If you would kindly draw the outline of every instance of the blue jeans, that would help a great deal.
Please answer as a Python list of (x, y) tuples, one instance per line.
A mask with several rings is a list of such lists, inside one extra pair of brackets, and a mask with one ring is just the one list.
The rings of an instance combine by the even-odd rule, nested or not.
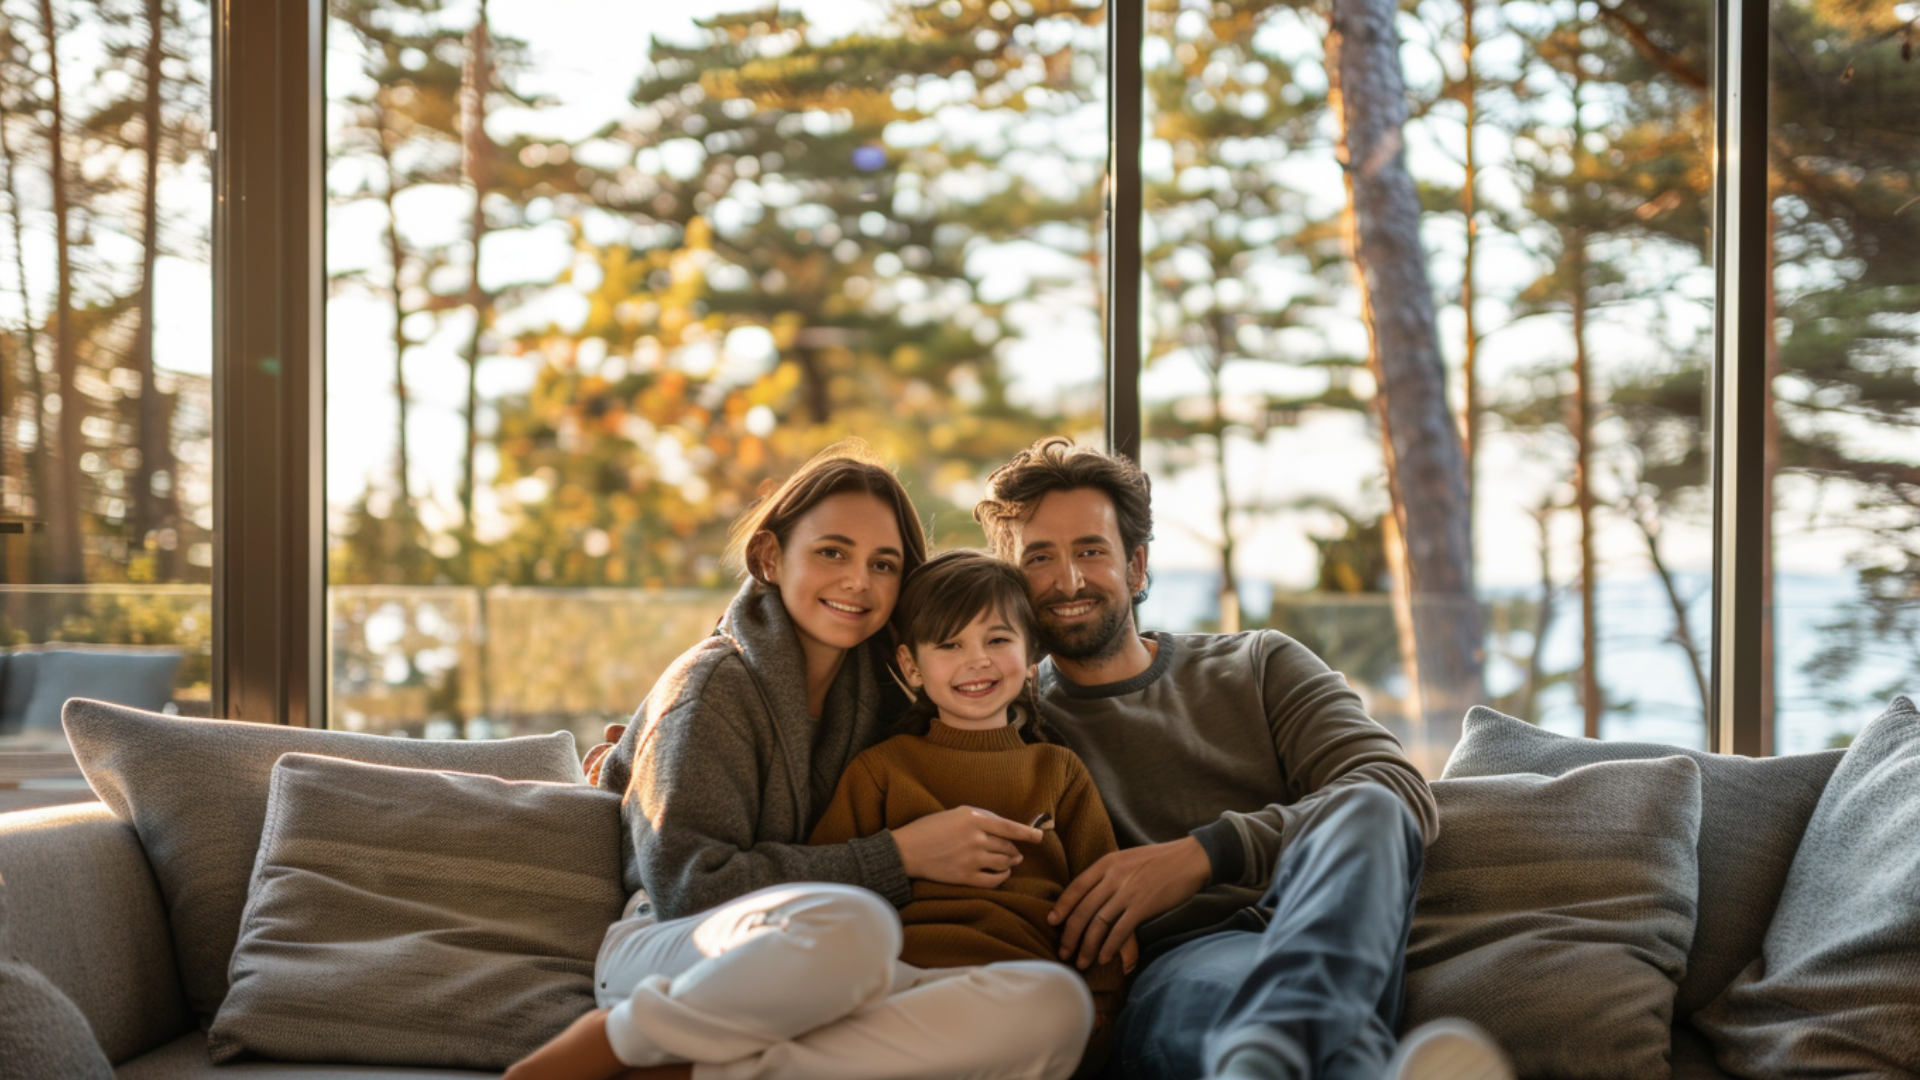
[(1311, 811), (1285, 849), (1263, 904), (1274, 911), (1265, 931), (1223, 931), (1182, 945), (1153, 961), (1139, 976), (1117, 1021), (1115, 1061), (1125, 1080), (1189, 1080), (1211, 1073), (1227, 1051), (1254, 1043), (1297, 1065), (1303, 1080), (1378, 1080), (1395, 1048), (1402, 1003), (1406, 948), (1423, 860), (1422, 836), (1412, 812), (1383, 786), (1360, 782), (1333, 792)]

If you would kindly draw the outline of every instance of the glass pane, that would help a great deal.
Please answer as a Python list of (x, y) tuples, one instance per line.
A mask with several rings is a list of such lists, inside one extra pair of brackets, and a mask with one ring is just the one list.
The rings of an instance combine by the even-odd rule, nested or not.
[(1053, 430), (1099, 438), (1102, 366), (1099, 199), (1106, 158), (1102, 7), (1068, 0), (903, 4), (868, 2), (645, 4), (336, 0), (328, 34), (328, 459), (332, 725), (429, 737), (488, 737), (568, 726), (590, 744), (606, 721), (626, 718), (665, 663), (710, 629), (734, 587), (718, 563), (727, 526), (762, 486), (838, 438), (859, 434), (899, 466), (941, 546), (982, 542), (969, 512), (989, 468)]
[[(1709, 257), (1711, 4), (1635, 5), (1633, 18), (1599, 19), (1592, 4), (1495, 5), (1432, 0), (1402, 8), (1398, 54), (1339, 48), (1324, 13), (1290, 4), (1151, 3), (1146, 46), (1145, 243), (1148, 445), (1160, 520), (1155, 591), (1141, 618), (1164, 629), (1277, 627), (1319, 651), (1435, 774), (1451, 749), (1465, 705), (1481, 701), (1560, 732), (1703, 746), (1711, 530), (1704, 428), (1714, 286)], [(1412, 105), (1404, 126), (1384, 121), (1401, 99)], [(1344, 116), (1344, 102), (1387, 102)]]
[(1772, 5), (1770, 85), (1772, 214), (1770, 296), (1773, 318), (1771, 413), (1766, 445), (1772, 494), (1771, 718), (1776, 752), (1790, 753), (1844, 744), (1894, 696), (1920, 686), (1920, 348), (1920, 196), (1915, 182), (1920, 136), (1912, 121), (1914, 93), (1920, 82), (1911, 5), (1836, 5), (1781, 1)]
[(68, 696), (86, 696), (171, 712), (206, 714), (211, 680), (211, 185), (209, 163), (211, 32), (205, 2), (83, 4), (0, 2), (0, 810), (90, 799), (59, 728), (59, 707)]

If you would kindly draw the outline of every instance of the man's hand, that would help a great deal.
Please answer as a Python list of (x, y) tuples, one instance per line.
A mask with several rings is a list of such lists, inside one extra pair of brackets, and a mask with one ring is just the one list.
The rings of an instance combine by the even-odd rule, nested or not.
[(1048, 916), (1049, 924), (1064, 924), (1060, 957), (1084, 969), (1122, 953), (1140, 924), (1188, 900), (1209, 883), (1212, 863), (1198, 841), (1189, 836), (1173, 842), (1131, 848), (1104, 856), (1073, 880)]
[(626, 730), (626, 724), (608, 724), (603, 731), (605, 741), (590, 748), (585, 755), (582, 768), (589, 786), (598, 786), (602, 766), (605, 758), (623, 736)]
[(1042, 831), (981, 809), (962, 806), (929, 815), (892, 831), (907, 877), (947, 884), (990, 888), (998, 886), (1023, 858), (1014, 843), (1037, 843), (1044, 837)]

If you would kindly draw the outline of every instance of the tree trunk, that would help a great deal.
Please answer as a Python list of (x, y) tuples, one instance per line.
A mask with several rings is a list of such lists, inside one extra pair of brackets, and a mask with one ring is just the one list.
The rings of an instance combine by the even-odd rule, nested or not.
[(1469, 551), (1474, 550), (1475, 528), (1474, 500), (1477, 456), (1480, 446), (1480, 410), (1477, 371), (1479, 337), (1475, 312), (1475, 268), (1478, 235), (1476, 197), (1477, 170), (1476, 147), (1477, 103), (1477, 80), (1474, 63), (1478, 40), (1474, 22), (1476, 0), (1462, 0), (1463, 35), (1462, 49), (1464, 88), (1464, 177), (1462, 191), (1462, 212), (1464, 220), (1464, 249), (1462, 273), (1461, 304), (1464, 322), (1462, 438), (1466, 468)]
[(1597, 577), (1594, 526), (1594, 496), (1592, 488), (1592, 406), (1591, 359), (1587, 344), (1588, 297), (1585, 290), (1588, 265), (1587, 240), (1584, 228), (1565, 232), (1570, 267), (1575, 386), (1570, 426), (1574, 435), (1576, 457), (1575, 474), (1577, 512), (1579, 524), (1582, 637), (1581, 692), (1585, 738), (1600, 739), (1604, 702), (1598, 672), (1599, 655), (1597, 605)]
[(1211, 393), (1214, 465), (1219, 503), (1218, 517), (1221, 578), (1217, 599), (1219, 610), (1219, 630), (1223, 633), (1236, 633), (1242, 628), (1237, 575), (1235, 569), (1235, 543), (1232, 528), (1232, 507), (1228, 484), (1227, 463), (1226, 424), (1222, 410), (1222, 392), (1219, 362), (1207, 365)]
[(56, 297), (53, 315), (55, 378), (60, 407), (53, 440), (53, 470), (42, 493), (48, 522), (49, 576), (51, 584), (78, 584), (86, 580), (80, 512), (83, 475), (80, 468), (83, 398), (77, 388), (78, 360), (72, 317), (73, 270), (69, 223), (71, 213), (69, 184), (64, 149), (64, 121), (60, 67), (57, 52), (58, 33), (51, 0), (40, 0), (39, 9), (48, 56), (50, 122), (47, 137), (50, 154), (49, 174), (56, 233)]
[(1550, 505), (1543, 505), (1533, 512), (1539, 537), (1540, 567), (1540, 596), (1522, 692), (1516, 716), (1536, 724), (1535, 705), (1540, 685), (1544, 678), (1545, 643), (1555, 612), (1555, 588), (1552, 571), (1550, 526), (1552, 509)]
[[(133, 543), (153, 553), (156, 581), (172, 581), (178, 544), (159, 544), (157, 533), (176, 524), (177, 500), (169, 425), (170, 413), (157, 385), (153, 345), (155, 324), (154, 285), (158, 251), (157, 187), (161, 137), (162, 75), (164, 19), (162, 0), (147, 0), (148, 40), (144, 66), (146, 83), (143, 110), (145, 167), (142, 194), (142, 266), (137, 305), (138, 319), (134, 340), (134, 358), (141, 388), (138, 410), (139, 463), (133, 487)], [(156, 486), (156, 478), (163, 476), (167, 479)]]
[(487, 160), (492, 150), (484, 129), (487, 94), (490, 88), (489, 33), (486, 0), (481, 0), (471, 38), (463, 91), (463, 158), (467, 179), (474, 196), (470, 227), (473, 266), (467, 301), (473, 313), (473, 325), (465, 351), (468, 363), (465, 412), (466, 430), (465, 451), (461, 487), (463, 557), (468, 578), (472, 582), (475, 538), (474, 513), (477, 450), (479, 441), (477, 377), (483, 333), (490, 320), (491, 299), (482, 286), (480, 275), (481, 248), (487, 231), (484, 203), (488, 188)]
[(1463, 711), (1483, 696), (1481, 613), (1474, 596), (1465, 459), (1460, 434), (1447, 400), (1445, 369), (1439, 352), (1433, 300), (1419, 233), (1420, 208), (1415, 185), (1405, 166), (1403, 130), (1408, 106), (1399, 62), (1394, 0), (1334, 0), (1327, 47), (1332, 107), (1340, 120), (1352, 244), (1370, 342), (1370, 361), (1394, 515), (1404, 548), (1418, 658), (1422, 717), (1429, 746), (1444, 747), (1456, 741)]
[[(15, 178), (18, 163), (6, 134), (4, 119), (0, 117), (0, 165), (4, 165), (4, 191), (8, 202), (16, 276), (19, 287), (21, 318), (20, 341), (24, 348), (21, 370), (24, 376), (24, 390), (30, 403), (34, 437), (25, 450), (25, 494), (32, 500), (30, 516), (44, 519), (47, 509), (48, 482), (52, 474), (51, 439), (46, 426), (45, 389), (39, 366), (39, 340), (24, 256), (24, 230)], [(44, 560), (35, 557), (44, 545), (25, 542), (14, 545), (28, 553), (22, 581), (33, 583), (41, 582), (46, 571)], [(41, 627), (29, 630), (34, 640), (42, 639)]]
[(425, 584), (412, 574), (417, 564), (414, 498), (411, 491), (407, 425), (409, 400), (404, 367), (405, 354), (410, 343), (404, 325), (406, 316), (401, 279), (405, 264), (405, 254), (394, 203), (401, 175), (394, 162), (389, 137), (396, 137), (389, 124), (389, 114), (383, 88), (376, 92), (374, 103), (377, 147), (387, 176), (383, 200), (388, 217), (388, 251), (392, 276), (391, 297), (393, 324), (394, 370), (394, 391), (397, 411), (395, 476), (397, 500), (394, 512), (401, 544), (398, 553), (403, 581), (409, 584)]

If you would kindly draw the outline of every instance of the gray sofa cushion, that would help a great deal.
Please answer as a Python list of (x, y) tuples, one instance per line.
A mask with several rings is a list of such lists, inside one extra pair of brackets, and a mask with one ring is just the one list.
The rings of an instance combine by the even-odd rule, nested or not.
[(1652, 759), (1683, 753), (1701, 766), (1702, 802), (1698, 859), (1700, 915), (1686, 973), (1675, 1001), (1676, 1015), (1684, 1019), (1707, 1005), (1760, 953), (1761, 945), (1806, 823), (1842, 753), (1838, 751), (1760, 759), (1706, 753), (1647, 743), (1603, 742), (1559, 736), (1482, 706), (1468, 712), (1462, 738), (1442, 773), (1447, 778), (1530, 773), (1555, 776), (1595, 762)]
[(1522, 774), (1433, 782), (1442, 828), (1427, 857), (1407, 953), (1406, 1026), (1451, 1015), (1484, 1027), (1510, 1055), (1519, 1074), (1537, 1080), (1666, 1080), (1674, 993), (1693, 936), (1700, 799), (1700, 768), (1685, 756), (1650, 761), (1599, 763), (1552, 778)]
[(283, 753), (304, 752), (405, 767), (456, 769), (514, 779), (577, 782), (581, 774), (571, 732), (492, 742), (436, 742), (238, 722), (170, 717), (94, 701), (74, 700), (65, 708), (66, 731), (86, 778), (110, 809), (134, 826), (164, 897), (181, 979), (190, 1009), (209, 1022), (227, 993), (227, 974), (265, 813), (271, 768)]
[(152, 872), (133, 828), (97, 802), (0, 814), (0, 887), (8, 906), (14, 954), (38, 970), (81, 1010), (109, 1061), (117, 1065), (178, 1037), (194, 1025), (181, 993), (163, 904)]
[(1920, 1073), (1920, 799), (1920, 712), (1903, 696), (1864, 729), (1845, 754), (1808, 824), (1760, 956), (1694, 1023), (1714, 1042), (1720, 1062), (1732, 1072), (1758, 1080), (1805, 1076), (1912, 1077)]
[(67, 700), (77, 697), (104, 700), (143, 710), (159, 710), (169, 702), (182, 655), (178, 650), (99, 647), (45, 647), (37, 654), (31, 694), (24, 707), (24, 731), (58, 731), (61, 726), (61, 709)]
[(113, 1070), (83, 1015), (63, 993), (30, 965), (14, 960), (0, 959), (0, 1080), (113, 1080)]
[(622, 909), (620, 797), (575, 784), (516, 783), (470, 774), (392, 768), (290, 753), (274, 769), (266, 821), (231, 972), (231, 988), (209, 1032), (210, 1057), (219, 1064), (247, 1052), (278, 1060), (502, 1069), (528, 1054), (595, 1006), (593, 972), (599, 944)]

